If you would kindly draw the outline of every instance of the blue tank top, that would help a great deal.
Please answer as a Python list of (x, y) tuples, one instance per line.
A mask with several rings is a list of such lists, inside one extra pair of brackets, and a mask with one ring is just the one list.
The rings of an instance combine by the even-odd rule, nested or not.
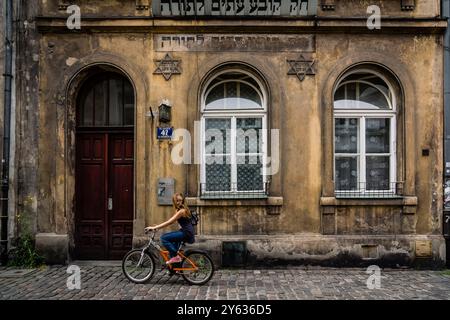
[(182, 217), (178, 219), (178, 222), (181, 227), (181, 231), (184, 233), (185, 237), (184, 241), (191, 244), (195, 242), (194, 229), (193, 225), (191, 223), (189, 218)]

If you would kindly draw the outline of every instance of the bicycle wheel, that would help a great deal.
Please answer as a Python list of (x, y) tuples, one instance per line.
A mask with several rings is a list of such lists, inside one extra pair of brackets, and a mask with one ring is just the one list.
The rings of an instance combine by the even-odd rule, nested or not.
[(155, 270), (155, 264), (153, 259), (151, 255), (147, 252), (145, 252), (141, 249), (134, 249), (126, 254), (122, 261), (122, 268), (123, 272), (127, 278), (131, 281), (135, 283), (144, 283), (152, 277)]
[(214, 273), (214, 265), (212, 259), (206, 253), (195, 251), (192, 252), (185, 256), (187, 257), (182, 261), (182, 268), (192, 268), (192, 264), (189, 262), (191, 261), (197, 266), (198, 270), (194, 271), (190, 271), (182, 270), (182, 277), (189, 283), (195, 285), (202, 285), (208, 282), (212, 277)]

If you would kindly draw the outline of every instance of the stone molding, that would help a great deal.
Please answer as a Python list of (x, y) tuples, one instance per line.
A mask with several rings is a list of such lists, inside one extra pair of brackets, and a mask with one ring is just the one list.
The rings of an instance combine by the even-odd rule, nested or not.
[(265, 199), (233, 199), (227, 200), (229, 199), (223, 200), (217, 199), (211, 200), (203, 199), (196, 197), (187, 197), (186, 200), (189, 206), (206, 206), (211, 207), (215, 206), (219, 207), (224, 206), (283, 206), (283, 197), (269, 197)]

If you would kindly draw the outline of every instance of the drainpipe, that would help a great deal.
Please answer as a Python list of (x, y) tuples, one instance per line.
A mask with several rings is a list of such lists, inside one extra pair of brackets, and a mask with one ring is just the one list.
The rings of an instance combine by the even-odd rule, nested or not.
[[(444, 123), (445, 131), (445, 164), (450, 161), (450, 96), (450, 35), (449, 28), (447, 28), (444, 35), (444, 87), (444, 102), (445, 124)], [(442, 18), (447, 19), (448, 22), (450, 22), (450, 0), (442, 0), (442, 6), (441, 10)], [(450, 177), (450, 167), (446, 166), (445, 175), (446, 177)]]
[[(450, 191), (450, 29), (447, 27), (444, 37), (444, 48), (443, 52), (444, 56), (444, 166), (445, 164), (444, 173), (444, 201), (443, 224), (443, 233), (446, 240), (446, 253), (447, 265), (450, 266)], [(441, 3), (442, 4), (441, 11), (442, 18), (446, 18), (448, 23), (450, 23), (450, 0), (442, 0)]]
[(8, 257), (8, 207), (9, 179), (10, 145), (11, 110), (12, 94), (12, 69), (13, 49), (12, 45), (13, 33), (13, 0), (5, 0), (5, 67), (4, 96), (4, 119), (3, 151), (1, 185), (1, 211), (0, 215), (1, 225), (1, 235), (0, 240), (1, 260), (3, 266), (6, 262)]
[[(445, 174), (444, 181), (446, 182), (450, 177), (450, 34), (448, 26), (444, 35), (444, 48), (443, 52), (444, 58), (444, 138), (444, 162), (445, 166), (444, 170)], [(449, 24), (450, 22), (450, 0), (441, 0), (441, 12), (442, 18), (446, 18)], [(450, 209), (450, 203), (446, 203), (445, 207), (449, 206)]]

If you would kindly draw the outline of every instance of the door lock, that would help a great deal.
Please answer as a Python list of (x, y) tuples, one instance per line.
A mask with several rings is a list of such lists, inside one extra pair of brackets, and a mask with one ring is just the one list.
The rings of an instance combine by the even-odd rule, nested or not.
[(113, 200), (110, 196), (110, 198), (108, 198), (108, 210), (112, 210), (113, 208)]

